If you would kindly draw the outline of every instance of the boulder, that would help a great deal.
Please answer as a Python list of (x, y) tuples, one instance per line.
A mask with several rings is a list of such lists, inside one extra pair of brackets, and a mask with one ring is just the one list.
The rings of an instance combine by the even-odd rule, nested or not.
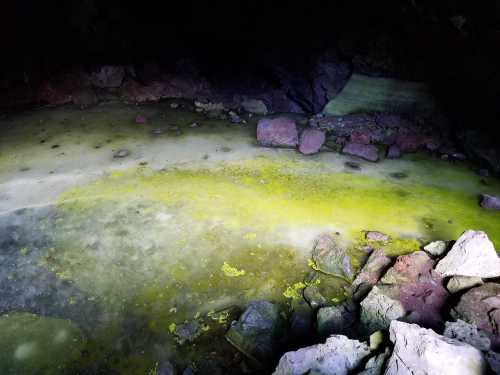
[(299, 146), (299, 150), (302, 154), (307, 155), (318, 153), (325, 142), (325, 135), (322, 131), (312, 128), (308, 128), (303, 131), (300, 136)]
[(317, 328), (318, 332), (321, 337), (327, 337), (333, 334), (344, 334), (352, 337), (353, 329), (357, 325), (358, 307), (353, 301), (347, 301), (336, 306), (324, 307), (319, 309), (317, 315)]
[(494, 278), (500, 276), (500, 259), (497, 254), (492, 243), (485, 232), (468, 230), (459, 238), (445, 257), (436, 265), (436, 271), (444, 276), (464, 276), (486, 278)]
[(92, 83), (95, 87), (104, 88), (116, 88), (120, 87), (124, 79), (125, 75), (125, 68), (122, 66), (111, 66), (109, 65), (100, 67), (97, 71), (92, 73), (90, 78)]
[(486, 194), (481, 194), (480, 199), (480, 204), (483, 208), (491, 210), (500, 210), (500, 197)]
[(435, 104), (427, 86), (422, 83), (405, 81), (388, 78), (373, 77), (357, 74), (353, 74), (344, 88), (337, 96), (326, 105), (323, 111), (325, 114), (339, 116), (356, 113), (384, 112), (399, 113), (429, 112), (434, 108)]
[(399, 300), (399, 291), (395, 287), (381, 285), (379, 286), (375, 286), (361, 303), (361, 309), (360, 318), (363, 325), (370, 333), (388, 328), (392, 320), (400, 319), (405, 317), (406, 311), (403, 305)]
[(424, 247), (424, 251), (425, 251), (432, 256), (436, 257), (440, 257), (446, 252), (448, 244), (444, 241), (434, 241), (425, 246)]
[(484, 285), (471, 289), (461, 296), (459, 302), (453, 309), (451, 313), (454, 318), (463, 320), (476, 326), (488, 335), (492, 343), (492, 349), (496, 350), (500, 349), (500, 334), (499, 330), (500, 324), (500, 284), (492, 283), (485, 283)]
[(327, 274), (347, 279), (351, 279), (353, 276), (351, 261), (345, 249), (341, 248), (335, 239), (331, 235), (323, 234), (315, 242), (314, 248), (312, 252), (312, 258), (318, 270)]
[(366, 160), (373, 162), (377, 162), (379, 160), (379, 156), (377, 147), (372, 145), (367, 145), (353, 142), (349, 142), (342, 148), (342, 153), (347, 155), (359, 157)]
[(226, 338), (230, 343), (247, 356), (257, 361), (266, 361), (273, 357), (276, 353), (277, 346), (284, 333), (285, 322), (277, 305), (264, 301), (257, 301), (251, 303), (241, 316), (238, 321), (234, 323), (226, 334)]
[(451, 293), (454, 294), (467, 289), (483, 284), (483, 280), (481, 278), (475, 277), (455, 276), (450, 279), (446, 285), (447, 290)]
[(267, 118), (259, 120), (257, 127), (257, 140), (262, 146), (271, 147), (284, 147), (295, 148), (299, 141), (297, 127), (295, 123), (292, 119), (284, 117), (275, 118), (273, 119)]
[(335, 375), (346, 375), (351, 373), (360, 366), (365, 358), (370, 354), (370, 350), (366, 344), (355, 340), (351, 340), (344, 336), (334, 335), (327, 339), (325, 343), (303, 348), (293, 352), (287, 352), (281, 359), (273, 375), (295, 375), (312, 374)]
[(268, 114), (268, 109), (264, 101), (257, 99), (247, 99), (242, 102), (241, 105), (246, 112), (254, 114), (264, 116)]
[(371, 289), (379, 280), (389, 267), (392, 261), (390, 257), (385, 256), (383, 249), (372, 251), (366, 263), (356, 277), (352, 284), (352, 293), (354, 301), (360, 301), (368, 294)]
[(422, 328), (417, 325), (396, 321), (392, 321), (390, 328), (390, 338), (394, 345), (394, 349), (386, 368), (385, 375), (412, 375), (416, 374), (463, 375), (480, 375), (485, 373), (487, 365), (482, 353), (477, 349), (465, 343), (439, 335), (431, 330)]

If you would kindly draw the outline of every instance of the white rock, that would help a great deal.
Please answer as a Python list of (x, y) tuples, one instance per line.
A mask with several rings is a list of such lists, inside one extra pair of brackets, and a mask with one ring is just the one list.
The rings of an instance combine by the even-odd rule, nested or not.
[(484, 232), (470, 230), (463, 233), (446, 256), (440, 261), (436, 267), (436, 271), (444, 276), (464, 276), (486, 278), (494, 278), (500, 276), (500, 259), (497, 254), (492, 243)]
[(344, 336), (338, 335), (334, 335), (327, 339), (325, 343), (303, 348), (297, 351), (284, 354), (280, 361), (273, 375), (301, 375), (306, 374), (339, 375), (347, 375), (354, 369), (361, 365), (363, 359), (370, 354), (370, 350), (366, 344), (355, 340), (351, 340)]
[(435, 241), (430, 243), (424, 247), (424, 250), (431, 255), (434, 256), (438, 257), (444, 254), (447, 248), (447, 243), (444, 241)]
[(390, 328), (390, 338), (395, 345), (394, 350), (386, 369), (385, 375), (481, 375), (486, 372), (487, 364), (481, 352), (468, 344), (436, 334), (434, 331), (422, 328), (417, 325), (396, 321), (392, 321)]
[(361, 303), (361, 321), (366, 328), (371, 332), (386, 329), (389, 327), (391, 321), (402, 318), (406, 315), (406, 311), (401, 302), (396, 297), (392, 289), (388, 286), (380, 285), (382, 286), (375, 286), (368, 295)]
[(477, 277), (455, 276), (448, 281), (446, 288), (450, 293), (454, 294), (466, 289), (469, 289), (473, 287), (478, 286), (483, 284), (483, 280), (481, 278)]

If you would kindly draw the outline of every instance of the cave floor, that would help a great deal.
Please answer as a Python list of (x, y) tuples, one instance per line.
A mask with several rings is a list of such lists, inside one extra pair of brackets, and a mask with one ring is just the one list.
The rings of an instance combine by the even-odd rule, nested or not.
[[(395, 255), (412, 251), (430, 240), (454, 240), (466, 229), (484, 230), (500, 249), (500, 214), (479, 208), (478, 193), (500, 194), (500, 180), (481, 177), (466, 163), (453, 164), (420, 154), (373, 164), (328, 151), (306, 157), (293, 150), (258, 147), (255, 138), (255, 118), (244, 126), (207, 118), (186, 108), (172, 109), (169, 102), (138, 107), (115, 103), (105, 104), (83, 111), (70, 107), (36, 110), (0, 118), (0, 294), (0, 347), (0, 374), (38, 373), (42, 374), (97, 373), (145, 374), (167, 358), (181, 368), (202, 362), (224, 367), (226, 373), (241, 373), (243, 367), (252, 372), (253, 366), (222, 338), (231, 317), (231, 306), (243, 307), (251, 300), (264, 299), (288, 306), (294, 304), (291, 290), (311, 270), (308, 262), (315, 237), (324, 232), (338, 232), (343, 245), (352, 249), (354, 267), (359, 260), (355, 250), (364, 230), (380, 230), (396, 240), (390, 250)], [(194, 342), (179, 343), (178, 327), (187, 321), (197, 321), (198, 328)], [(136, 115), (147, 117), (147, 124), (136, 124)], [(343, 298), (341, 281), (333, 301)], [(349, 167), (345, 162), (356, 162), (360, 168)]]

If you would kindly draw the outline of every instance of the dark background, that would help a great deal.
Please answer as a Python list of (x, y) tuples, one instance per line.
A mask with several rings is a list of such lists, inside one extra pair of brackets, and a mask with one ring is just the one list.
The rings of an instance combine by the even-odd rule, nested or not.
[[(74, 64), (90, 67), (101, 64), (139, 64), (149, 60), (168, 65), (186, 57), (194, 60), (206, 75), (220, 79), (236, 75), (251, 77), (269, 74), (271, 68), (278, 65), (292, 66), (298, 74), (307, 70), (315, 56), (328, 49), (334, 49), (349, 61), (360, 55), (373, 55), (391, 68), (378, 72), (382, 75), (430, 81), (441, 101), (461, 120), (488, 127), (500, 119), (499, 100), (500, 96), (499, 51), (500, 31), (498, 2), (493, 0), (470, 1), (448, 0), (444, 1), (396, 0), (378, 1), (334, 0), (293, 2), (277, 0), (259, 1), (253, 0), (171, 1), (67, 0), (15, 0), (2, 3), (0, 31), (3, 58), (0, 62), (1, 74), (21, 79), (29, 74), (31, 80), (41, 79)], [(458, 27), (452, 19), (462, 16), (463, 24)]]

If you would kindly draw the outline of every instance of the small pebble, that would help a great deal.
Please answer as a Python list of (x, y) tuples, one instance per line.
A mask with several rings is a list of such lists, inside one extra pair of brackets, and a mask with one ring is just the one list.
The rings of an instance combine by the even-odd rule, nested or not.
[(174, 102), (170, 104), (170, 108), (175, 109), (179, 108), (180, 105), (178, 103)]
[(197, 128), (201, 126), (197, 123), (195, 122), (191, 124), (190, 127), (191, 128)]
[(130, 155), (130, 151), (126, 149), (121, 149), (117, 151), (113, 154), (114, 159), (115, 158), (124, 158)]
[(355, 170), (360, 170), (361, 168), (360, 164), (350, 161), (348, 161), (343, 164), (348, 168)]
[(161, 134), (162, 132), (163, 131), (159, 128), (155, 128), (151, 130), (152, 134), (157, 135)]

